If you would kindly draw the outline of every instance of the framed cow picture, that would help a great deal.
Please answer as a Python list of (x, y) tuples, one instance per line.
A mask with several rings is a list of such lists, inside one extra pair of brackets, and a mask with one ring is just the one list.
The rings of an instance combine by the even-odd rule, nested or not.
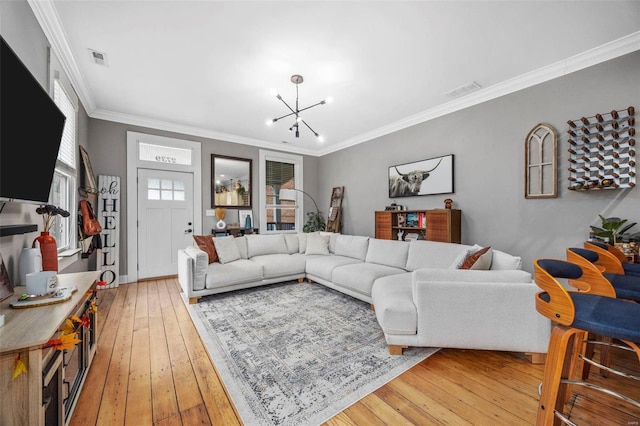
[(390, 166), (388, 171), (389, 187), (389, 198), (396, 198), (426, 195), (454, 193), (454, 154), (449, 155), (408, 163)]

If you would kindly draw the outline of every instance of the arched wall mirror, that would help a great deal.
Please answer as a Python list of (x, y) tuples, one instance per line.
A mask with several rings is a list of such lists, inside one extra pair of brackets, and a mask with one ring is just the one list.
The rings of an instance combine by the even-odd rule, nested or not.
[(252, 192), (251, 184), (252, 180), (252, 160), (213, 154), (211, 156), (211, 193), (212, 207), (237, 208), (251, 208)]

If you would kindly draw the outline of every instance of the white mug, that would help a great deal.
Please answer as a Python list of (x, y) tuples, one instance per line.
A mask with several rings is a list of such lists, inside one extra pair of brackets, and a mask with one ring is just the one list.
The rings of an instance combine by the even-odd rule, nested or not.
[(54, 271), (43, 271), (39, 272), (35, 272), (26, 274), (26, 286), (27, 294), (32, 295), (43, 295), (50, 294), (56, 291), (57, 287), (57, 273)]

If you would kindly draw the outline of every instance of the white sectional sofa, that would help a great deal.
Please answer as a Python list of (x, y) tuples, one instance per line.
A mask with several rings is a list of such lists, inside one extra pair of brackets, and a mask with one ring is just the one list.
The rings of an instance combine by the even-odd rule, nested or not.
[(540, 354), (546, 353), (551, 328), (550, 321), (536, 312), (534, 296), (538, 289), (528, 272), (521, 270), (521, 258), (491, 249), (483, 258), (487, 270), (464, 270), (456, 269), (468, 255), (480, 247), (420, 240), (408, 242), (339, 234), (315, 233), (311, 234), (287, 234), (249, 235), (242, 237), (218, 237), (213, 240), (220, 261), (210, 263), (206, 252), (194, 246), (179, 251), (179, 282), (190, 303), (196, 303), (201, 296), (292, 280), (316, 282), (372, 304), (389, 346), (390, 353), (400, 354), (405, 346), (424, 346), (500, 350)]

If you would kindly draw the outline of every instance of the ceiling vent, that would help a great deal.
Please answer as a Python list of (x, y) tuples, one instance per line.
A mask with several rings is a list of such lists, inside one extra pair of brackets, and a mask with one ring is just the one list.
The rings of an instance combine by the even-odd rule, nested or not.
[(108, 66), (107, 57), (105, 53), (100, 52), (90, 49), (89, 50), (90, 54), (93, 61), (95, 63), (102, 66)]
[(455, 98), (463, 96), (475, 91), (479, 90), (482, 86), (473, 80), (472, 82), (463, 85), (449, 92), (445, 93), (446, 96), (450, 98)]

